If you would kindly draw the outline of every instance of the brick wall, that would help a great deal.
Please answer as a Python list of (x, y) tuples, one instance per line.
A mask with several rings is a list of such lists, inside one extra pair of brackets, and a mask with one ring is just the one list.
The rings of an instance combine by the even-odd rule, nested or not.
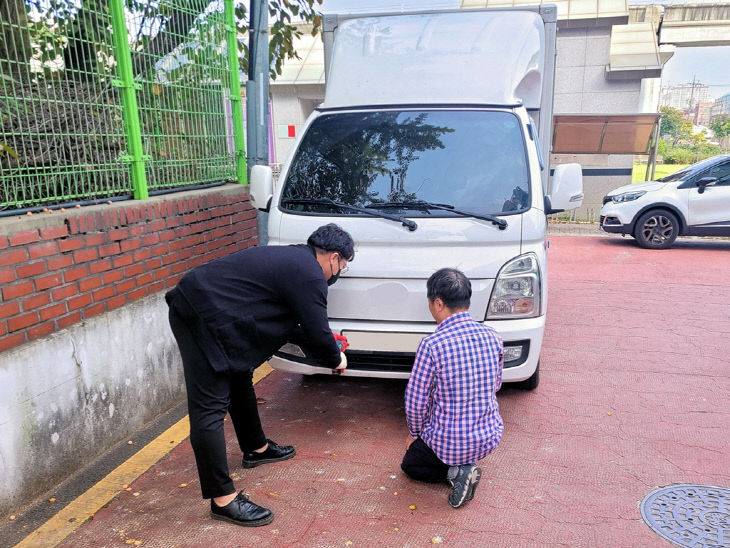
[(256, 213), (248, 201), (247, 186), (226, 185), (215, 189), (170, 194), (143, 201), (127, 201), (21, 217), (0, 219), (0, 352), (46, 335), (146, 296), (173, 287), (184, 273), (195, 266), (257, 244)]

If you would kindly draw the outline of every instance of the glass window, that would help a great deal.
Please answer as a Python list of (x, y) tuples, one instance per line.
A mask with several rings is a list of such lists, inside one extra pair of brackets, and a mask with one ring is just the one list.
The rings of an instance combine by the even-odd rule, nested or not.
[[(319, 116), (309, 128), (292, 161), (282, 194), (282, 208), (289, 211), (350, 215), (362, 215), (323, 204), (286, 203), (287, 199), (327, 199), (349, 205), (375, 207), (387, 203), (393, 208), (395, 202), (425, 201), (448, 205), (479, 214), (501, 214), (522, 212), (530, 206), (530, 193), (525, 144), (519, 119), (511, 113), (491, 111), (437, 110), (424, 111), (403, 110), (330, 114)], [(448, 211), (403, 207), (409, 216), (451, 216)]]
[(717, 178), (718, 180), (716, 184), (719, 185), (730, 185), (730, 162), (726, 162), (714, 167), (709, 171), (708, 176)]

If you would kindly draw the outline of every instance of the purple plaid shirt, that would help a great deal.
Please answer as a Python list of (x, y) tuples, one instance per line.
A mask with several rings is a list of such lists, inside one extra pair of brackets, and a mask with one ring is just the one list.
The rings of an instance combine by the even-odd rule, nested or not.
[(405, 410), (410, 432), (413, 437), (420, 436), (443, 462), (451, 466), (476, 462), (494, 450), (502, 438), (503, 426), (495, 393), (501, 386), (503, 359), (503, 342), (494, 329), (474, 321), (468, 312), (453, 314), (441, 323), (433, 334), (424, 338), (419, 345), (405, 395)]

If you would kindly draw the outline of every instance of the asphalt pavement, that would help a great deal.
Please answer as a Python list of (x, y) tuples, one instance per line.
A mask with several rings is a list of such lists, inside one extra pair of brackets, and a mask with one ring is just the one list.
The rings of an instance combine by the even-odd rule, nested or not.
[[(399, 470), (406, 433), (403, 411), (404, 382), (336, 377), (307, 377), (272, 371), (257, 383), (262, 420), (269, 438), (297, 447), (295, 459), (247, 470), (241, 467), (241, 455), (227, 422), (229, 461), (236, 487), (249, 493), (254, 501), (272, 509), (276, 517), (270, 526), (243, 528), (209, 519), (207, 502), (201, 499), (190, 442), (169, 430), (161, 433), (158, 445), (172, 445), (131, 476), (116, 476), (116, 484), (89, 515), (58, 514), (45, 520), (44, 528), (62, 531), (60, 544), (38, 535), (28, 537), (24, 546), (113, 547), (130, 545), (155, 547), (300, 546), (315, 547), (360, 546), (416, 547), (437, 544), (457, 547), (594, 546), (598, 547), (671, 546), (644, 523), (638, 506), (643, 497), (658, 487), (687, 483), (730, 487), (730, 411), (726, 402), (730, 387), (730, 240), (679, 240), (671, 250), (641, 250), (631, 238), (558, 235), (551, 224), (549, 256), (549, 310), (541, 363), (541, 384), (529, 393), (505, 385), (498, 397), (506, 427), (498, 450), (481, 462), (484, 474), (474, 500), (456, 511), (447, 505), (448, 486), (417, 484)], [(182, 417), (177, 434), (186, 427)]]

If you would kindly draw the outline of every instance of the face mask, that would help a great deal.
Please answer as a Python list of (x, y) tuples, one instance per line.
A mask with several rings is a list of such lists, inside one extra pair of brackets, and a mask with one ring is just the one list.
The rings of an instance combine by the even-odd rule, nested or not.
[(333, 274), (327, 281), (327, 285), (330, 286), (334, 284), (339, 278), (342, 269), (340, 268), (339, 267), (339, 262), (338, 265), (338, 270), (337, 274)]

